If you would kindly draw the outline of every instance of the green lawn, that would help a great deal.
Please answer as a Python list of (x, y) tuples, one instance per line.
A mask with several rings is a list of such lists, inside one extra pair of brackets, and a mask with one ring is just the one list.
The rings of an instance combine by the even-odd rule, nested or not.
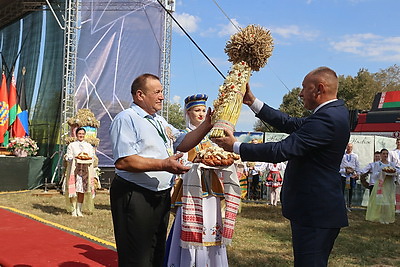
[[(281, 214), (280, 207), (267, 206), (266, 204), (248, 203), (243, 203), (241, 212), (238, 216), (232, 245), (228, 247), (228, 255), (230, 266), (234, 267), (245, 266), (259, 267), (263, 266), (293, 266), (293, 262), (289, 222)], [(329, 266), (400, 266), (400, 216), (396, 214), (396, 223), (387, 225), (365, 221), (365, 208), (358, 208), (349, 213), (349, 227), (343, 228), (337, 240), (330, 258)], [(51, 222), (60, 224), (72, 229), (89, 234), (100, 240), (104, 240), (110, 248), (114, 243), (108, 192), (104, 191), (99, 192), (95, 199), (95, 212), (91, 215), (86, 214), (83, 218), (72, 217), (65, 209), (65, 197), (55, 192), (48, 197), (41, 194), (42, 190), (34, 190), (20, 193), (0, 193), (0, 206), (14, 208), (39, 217)]]

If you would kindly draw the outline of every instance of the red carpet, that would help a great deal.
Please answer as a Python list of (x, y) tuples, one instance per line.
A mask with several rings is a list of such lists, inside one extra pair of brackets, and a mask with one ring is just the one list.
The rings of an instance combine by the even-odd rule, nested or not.
[(3, 267), (67, 267), (86, 267), (109, 266), (117, 266), (117, 254), (114, 250), (104, 247), (99, 244), (47, 225), (4, 209), (0, 209), (0, 266)]

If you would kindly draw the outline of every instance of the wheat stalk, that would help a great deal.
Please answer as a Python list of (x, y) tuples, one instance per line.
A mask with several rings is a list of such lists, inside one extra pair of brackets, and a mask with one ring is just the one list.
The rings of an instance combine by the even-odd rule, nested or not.
[(229, 74), (225, 79), (224, 84), (220, 87), (218, 97), (214, 102), (214, 109), (213, 120), (214, 126), (210, 134), (211, 138), (221, 137), (225, 136), (224, 130), (234, 131), (235, 126), (240, 114), (243, 98), (246, 91), (246, 84), (249, 82), (252, 71), (257, 71), (266, 65), (268, 58), (272, 55), (273, 45), (273, 40), (269, 31), (259, 26), (250, 25), (233, 35), (226, 45), (225, 51), (229, 57), (229, 61), (233, 63)]

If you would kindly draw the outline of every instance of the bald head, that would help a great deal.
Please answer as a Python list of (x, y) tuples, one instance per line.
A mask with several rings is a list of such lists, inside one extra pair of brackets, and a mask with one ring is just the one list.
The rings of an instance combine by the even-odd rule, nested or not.
[(353, 144), (352, 143), (348, 143), (347, 147), (346, 148), (346, 153), (348, 154), (352, 153), (353, 149)]
[(307, 76), (310, 76), (312, 82), (313, 81), (314, 82), (316, 87), (321, 83), (325, 86), (325, 94), (331, 97), (332, 97), (336, 98), (338, 90), (338, 78), (335, 72), (331, 69), (327, 67), (320, 67), (310, 72)]
[(303, 81), (303, 88), (299, 95), (303, 99), (304, 107), (309, 110), (313, 110), (320, 105), (328, 101), (333, 100), (337, 98), (338, 84), (338, 80), (337, 76), (335, 72), (329, 68), (325, 67), (319, 67), (306, 75)]

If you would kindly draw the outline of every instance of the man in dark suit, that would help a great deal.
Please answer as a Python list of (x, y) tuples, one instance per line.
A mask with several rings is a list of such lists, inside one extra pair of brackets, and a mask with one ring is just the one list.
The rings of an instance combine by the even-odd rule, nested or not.
[(274, 109), (263, 103), (255, 97), (248, 86), (243, 100), (255, 113), (257, 117), (282, 131), (290, 134), (287, 138), (279, 142), (272, 142), (260, 144), (253, 144), (236, 142), (233, 133), (226, 131), (226, 137), (213, 139), (213, 141), (226, 150), (239, 153), (243, 161), (262, 161), (274, 163), (288, 161), (282, 189), (282, 215), (290, 220), (292, 232), (292, 240), (295, 266), (327, 266), (329, 256), (341, 228), (349, 225), (343, 196), (339, 169), (342, 157), (350, 136), (348, 118), (348, 112), (342, 100), (337, 100), (338, 80), (336, 73), (327, 67), (320, 67), (306, 75), (302, 83), (303, 88), (299, 95), (303, 100), (305, 109), (312, 110), (313, 114), (305, 118), (294, 118)]

